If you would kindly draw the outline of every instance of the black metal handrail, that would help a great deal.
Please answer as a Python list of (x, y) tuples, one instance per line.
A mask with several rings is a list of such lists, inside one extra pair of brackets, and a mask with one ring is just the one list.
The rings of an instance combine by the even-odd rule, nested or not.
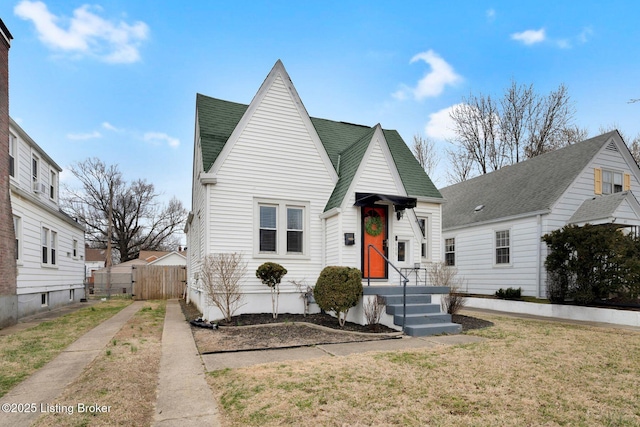
[(405, 332), (406, 314), (406, 285), (410, 280), (394, 265), (390, 261), (381, 251), (372, 244), (369, 244), (367, 248), (367, 286), (370, 286), (371, 275), (370, 268), (370, 250), (373, 249), (385, 260), (386, 264), (390, 266), (399, 274), (402, 279), (403, 285), (403, 314), (402, 331)]
[[(426, 286), (430, 286), (430, 282), (428, 276), (428, 269), (423, 267), (417, 268), (413, 268), (405, 267), (400, 270), (409, 278), (411, 274), (415, 275), (415, 285), (418, 286), (422, 283)], [(421, 272), (424, 272), (423, 277), (421, 277)]]

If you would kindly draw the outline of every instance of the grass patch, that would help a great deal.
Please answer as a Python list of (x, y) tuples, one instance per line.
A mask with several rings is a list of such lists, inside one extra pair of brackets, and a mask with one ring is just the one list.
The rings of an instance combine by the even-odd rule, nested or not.
[(161, 343), (163, 324), (158, 322), (160, 318), (164, 319), (166, 301), (146, 301), (144, 306), (113, 338), (120, 345), (108, 347), (109, 355), (101, 355), (92, 362), (75, 382), (69, 385), (54, 403), (62, 405), (72, 405), (78, 402), (90, 402), (112, 407), (109, 412), (92, 414), (88, 413), (60, 414), (43, 414), (34, 425), (40, 427), (50, 426), (113, 425), (147, 426), (153, 424), (153, 406), (156, 399), (156, 389), (162, 349)]
[(43, 322), (37, 326), (5, 336), (0, 336), (0, 397), (4, 395), (12, 388), (55, 357), (66, 347), (85, 333), (105, 320), (111, 317), (130, 304), (132, 300), (112, 300), (103, 302), (97, 304), (49, 321)]
[(544, 321), (497, 316), (483, 313), (478, 316), (496, 324), (493, 328), (471, 331), (467, 334), (488, 338), (483, 343), (394, 352), (357, 354), (351, 356), (262, 365), (210, 373), (207, 379), (220, 404), (224, 424), (231, 426), (315, 424), (320, 425), (338, 425), (357, 421), (358, 425), (404, 425), (409, 426), (438, 425), (474, 426), (497, 425), (591, 425), (622, 426), (640, 425), (640, 332), (623, 329), (601, 328)]

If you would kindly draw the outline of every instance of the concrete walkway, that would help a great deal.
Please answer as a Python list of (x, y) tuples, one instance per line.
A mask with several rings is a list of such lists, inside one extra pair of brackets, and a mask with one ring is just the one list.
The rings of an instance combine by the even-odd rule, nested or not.
[(202, 356), (207, 372), (229, 368), (237, 368), (251, 366), (258, 364), (299, 360), (304, 360), (327, 357), (346, 356), (357, 353), (362, 353), (375, 351), (380, 352), (424, 348), (434, 348), (439, 346), (465, 344), (480, 342), (485, 338), (466, 335), (446, 335), (442, 336), (414, 337), (407, 337), (385, 340), (322, 345), (283, 349), (206, 354)]
[(185, 319), (178, 300), (167, 300), (166, 313), (162, 338), (162, 353), (161, 357), (154, 426), (191, 426), (196, 425), (219, 426), (217, 406), (211, 390), (205, 379), (204, 365), (195, 344), (189, 323)]
[(102, 351), (112, 338), (123, 326), (142, 306), (143, 302), (134, 302), (109, 319), (103, 322), (82, 336), (68, 347), (58, 356), (8, 392), (0, 401), (0, 405), (7, 404), (36, 404), (36, 412), (8, 413), (3, 411), (0, 417), (0, 427), (28, 426), (41, 415), (40, 406), (50, 404), (64, 389), (68, 385), (78, 378), (88, 364)]

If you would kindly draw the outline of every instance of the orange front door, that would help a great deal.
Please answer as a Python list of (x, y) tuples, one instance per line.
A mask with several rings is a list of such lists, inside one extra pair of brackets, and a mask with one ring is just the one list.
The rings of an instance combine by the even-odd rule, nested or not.
[(369, 249), (369, 245), (373, 245), (380, 252), (387, 256), (387, 206), (378, 206), (374, 207), (362, 207), (363, 258), (363, 278), (383, 279), (387, 278), (387, 265), (385, 261), (373, 248)]

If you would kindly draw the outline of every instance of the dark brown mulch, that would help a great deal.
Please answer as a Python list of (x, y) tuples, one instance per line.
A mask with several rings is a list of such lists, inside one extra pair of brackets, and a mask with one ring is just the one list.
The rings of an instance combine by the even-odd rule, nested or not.
[[(241, 326), (265, 324), (279, 323), (306, 322), (311, 323), (339, 330), (358, 332), (390, 333), (398, 331), (379, 324), (377, 330), (373, 330), (367, 325), (360, 325), (346, 321), (344, 328), (340, 328), (337, 319), (327, 314), (313, 314), (305, 316), (298, 314), (279, 314), (277, 319), (273, 319), (272, 313), (264, 313), (260, 314), (245, 314), (232, 317), (231, 323), (219, 322), (220, 326)], [(473, 317), (461, 315), (453, 315), (451, 320), (455, 323), (461, 324), (463, 332), (468, 330), (486, 328), (494, 325), (493, 323), (485, 320)], [(193, 304), (187, 304), (181, 298), (180, 303), (187, 320), (193, 320), (198, 318), (202, 315)]]

